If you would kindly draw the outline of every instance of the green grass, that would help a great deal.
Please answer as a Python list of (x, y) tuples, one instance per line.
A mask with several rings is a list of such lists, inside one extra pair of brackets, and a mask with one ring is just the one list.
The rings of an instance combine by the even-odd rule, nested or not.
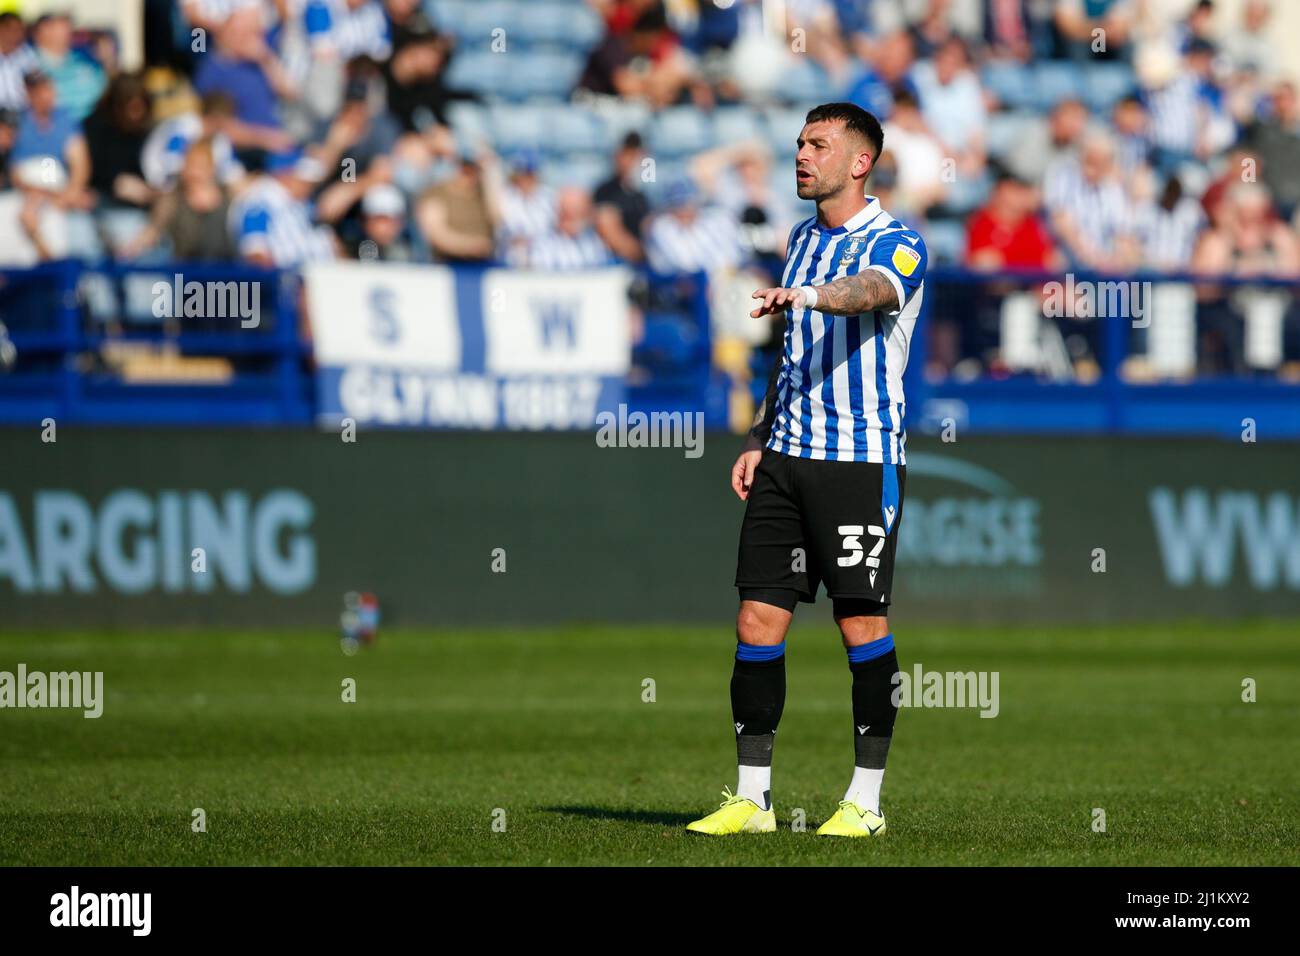
[[(733, 644), (727, 629), (584, 627), (564, 630), (384, 633), (376, 646), (348, 659), (330, 634), (0, 634), (0, 670), (103, 670), (107, 687), (104, 716), (90, 721), (73, 711), (0, 710), (0, 864), (690, 864), (1295, 865), (1300, 859), (1300, 625), (1276, 624), (1040, 629), (899, 629), (902, 667), (1000, 672), (1001, 713), (984, 720), (973, 710), (907, 709), (900, 716), (883, 795), (890, 833), (877, 841), (830, 841), (811, 834), (839, 799), (851, 769), (849, 673), (830, 624), (802, 623), (791, 633), (786, 711), (777, 745), (774, 781), (779, 833), (718, 840), (687, 835), (682, 825), (717, 802), (722, 784), (734, 785), (734, 755), (727, 690)], [(344, 677), (357, 680), (357, 703), (339, 700)], [(1240, 701), (1245, 676), (1258, 682), (1258, 702)], [(191, 832), (191, 810), (206, 810), (207, 833)], [(808, 832), (790, 829), (793, 808), (805, 809)], [(1091, 830), (1093, 807), (1106, 810), (1106, 833)], [(656, 703), (641, 702), (644, 678), (656, 681)], [(505, 833), (492, 830), (494, 809), (505, 810)]]

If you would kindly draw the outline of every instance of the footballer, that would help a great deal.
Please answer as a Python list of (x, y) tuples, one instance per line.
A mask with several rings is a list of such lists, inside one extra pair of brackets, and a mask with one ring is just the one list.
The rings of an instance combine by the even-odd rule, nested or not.
[(731, 472), (732, 488), (746, 506), (740, 533), (735, 584), (739, 591), (738, 638), (730, 691), (739, 769), (737, 786), (717, 811), (687, 825), (690, 831), (719, 835), (776, 830), (770, 778), (774, 741), (785, 700), (785, 638), (798, 602), (812, 603), (820, 584), (826, 588), (852, 673), (854, 769), (843, 799), (817, 834), (863, 838), (885, 832), (879, 797), (896, 715), (892, 694), (898, 665), (887, 616), (905, 482), (904, 375), (911, 334), (922, 303), (927, 252), (920, 235), (892, 217), (866, 190), (866, 182), (882, 151), (883, 135), (879, 120), (852, 103), (830, 103), (811, 109), (799, 136), (796, 160), (797, 195), (816, 204), (816, 215), (794, 227), (789, 238), (781, 288), (758, 289), (753, 317), (785, 313), (784, 347), (749, 437)]

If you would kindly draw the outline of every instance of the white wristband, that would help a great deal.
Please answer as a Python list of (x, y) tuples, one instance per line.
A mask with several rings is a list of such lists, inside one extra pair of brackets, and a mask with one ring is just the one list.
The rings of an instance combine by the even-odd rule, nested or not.
[(819, 297), (815, 287), (811, 286), (806, 286), (798, 288), (803, 296), (803, 308), (809, 310), (815, 309)]

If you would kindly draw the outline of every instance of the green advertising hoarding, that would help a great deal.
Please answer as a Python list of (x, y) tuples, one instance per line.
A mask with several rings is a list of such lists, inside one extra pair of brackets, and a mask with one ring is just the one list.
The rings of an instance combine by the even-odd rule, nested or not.
[[(349, 442), (334, 434), (299, 431), (60, 430), (52, 443), (34, 429), (0, 431), (0, 627), (289, 627), (334, 629), (347, 591), (374, 591), (388, 626), (555, 623), (602, 620), (716, 621), (730, 627), (736, 540), (743, 507), (729, 489), (729, 470), (740, 442), (733, 435), (707, 434), (701, 455), (678, 448), (601, 447), (591, 434), (362, 432)], [(1193, 440), (978, 437), (952, 441), (912, 437), (892, 614), (897, 621), (1006, 622), (1300, 616), (1300, 444)], [(824, 599), (813, 614), (829, 615)]]

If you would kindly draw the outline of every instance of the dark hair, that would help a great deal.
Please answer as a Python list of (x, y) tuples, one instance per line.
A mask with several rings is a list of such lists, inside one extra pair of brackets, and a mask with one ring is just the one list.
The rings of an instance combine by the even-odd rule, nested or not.
[(901, 85), (896, 88), (891, 93), (895, 109), (902, 107), (908, 107), (919, 108), (920, 105), (917, 96), (906, 87)]
[(869, 112), (852, 103), (843, 102), (821, 104), (809, 111), (805, 119), (805, 123), (835, 121), (842, 122), (846, 130), (858, 134), (867, 140), (873, 152), (873, 161), (878, 159), (883, 149), (883, 130), (877, 118)]

